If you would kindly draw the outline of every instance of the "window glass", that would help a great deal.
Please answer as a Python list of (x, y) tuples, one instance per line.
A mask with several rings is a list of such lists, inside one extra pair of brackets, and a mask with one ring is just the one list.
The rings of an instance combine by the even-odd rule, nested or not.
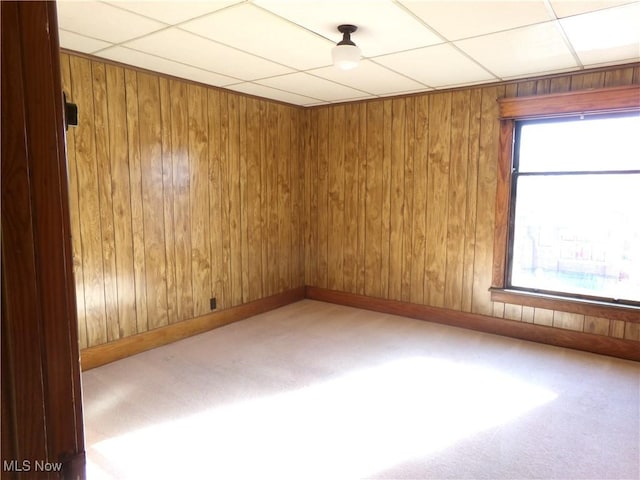
[(514, 161), (511, 232), (508, 282), (510, 287), (539, 291), (640, 302), (640, 150), (638, 142), (640, 135), (640, 116), (624, 116), (537, 122), (518, 123)]
[(523, 123), (519, 139), (519, 172), (619, 170), (629, 170), (640, 169), (640, 115), (627, 115), (614, 117), (590, 117)]

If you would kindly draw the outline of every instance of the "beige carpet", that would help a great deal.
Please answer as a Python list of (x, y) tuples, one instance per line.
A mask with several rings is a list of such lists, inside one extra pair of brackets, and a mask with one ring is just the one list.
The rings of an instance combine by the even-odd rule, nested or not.
[(83, 380), (89, 479), (298, 479), (406, 478), (415, 479), (640, 479), (640, 364), (345, 307), (307, 300), (84, 373)]

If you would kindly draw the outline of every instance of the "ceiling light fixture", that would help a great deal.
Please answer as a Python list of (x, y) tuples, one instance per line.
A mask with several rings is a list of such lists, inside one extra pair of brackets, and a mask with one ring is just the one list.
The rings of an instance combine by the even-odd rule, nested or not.
[(332, 50), (333, 64), (338, 68), (345, 70), (349, 70), (357, 67), (359, 63), (361, 55), (361, 51), (351, 39), (350, 35), (357, 30), (357, 26), (346, 24), (338, 26), (338, 30), (343, 34), (343, 38)]

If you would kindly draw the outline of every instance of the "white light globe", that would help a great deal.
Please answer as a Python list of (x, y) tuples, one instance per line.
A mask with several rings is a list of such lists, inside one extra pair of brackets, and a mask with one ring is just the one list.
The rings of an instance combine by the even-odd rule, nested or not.
[(361, 56), (361, 52), (360, 48), (354, 45), (336, 45), (332, 50), (333, 64), (341, 70), (350, 70), (358, 66)]

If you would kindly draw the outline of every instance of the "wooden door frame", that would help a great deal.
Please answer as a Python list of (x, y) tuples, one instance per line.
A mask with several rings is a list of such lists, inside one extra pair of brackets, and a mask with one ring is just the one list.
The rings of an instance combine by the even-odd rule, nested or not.
[[(41, 1), (34, 2), (2, 1), (0, 5), (1, 26), (2, 82), (1, 204), (2, 326), (2, 478), (84, 478), (84, 446), (76, 304), (72, 264), (63, 104), (60, 75), (59, 42), (55, 2)], [(45, 470), (57, 470), (56, 466), (63, 468), (61, 474)]]

